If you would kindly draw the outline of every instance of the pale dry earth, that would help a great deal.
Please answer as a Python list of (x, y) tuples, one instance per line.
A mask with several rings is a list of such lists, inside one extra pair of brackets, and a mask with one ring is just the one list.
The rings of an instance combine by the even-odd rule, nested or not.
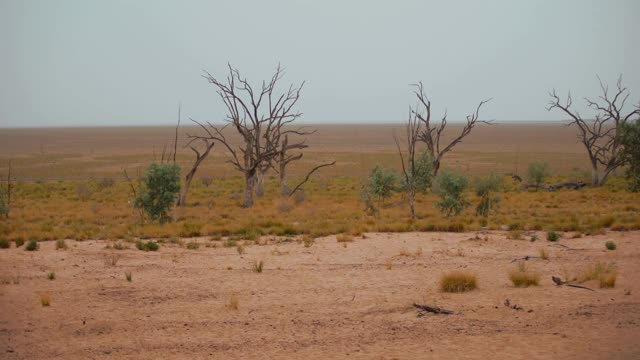
[[(501, 232), (485, 233), (369, 233), (344, 246), (333, 237), (317, 239), (312, 246), (263, 238), (267, 245), (249, 245), (242, 256), (233, 248), (203, 246), (215, 243), (201, 237), (198, 251), (165, 243), (158, 252), (141, 252), (131, 245), (127, 250), (104, 249), (108, 241), (68, 242), (69, 250), (55, 250), (55, 242), (43, 242), (39, 251), (29, 252), (19, 249), (0, 250), (0, 310), (0, 359), (198, 359), (202, 358), (239, 359), (317, 359), (338, 358), (371, 359), (640, 359), (640, 232), (615, 232), (576, 239), (563, 238), (560, 243), (578, 250), (567, 250), (546, 241), (510, 240)], [(596, 261), (615, 262), (619, 272), (615, 289), (600, 289), (595, 281), (584, 283), (596, 291), (554, 286), (551, 275), (563, 276)], [(514, 288), (507, 277), (514, 258), (537, 254), (542, 247), (549, 252), (549, 260), (531, 259), (526, 264), (543, 276), (539, 287)], [(465, 270), (477, 273), (479, 289), (463, 294), (449, 294), (438, 291), (439, 276), (451, 270)], [(455, 315), (418, 315), (413, 302), (443, 307), (455, 311)], [(265, 268), (261, 274), (251, 271), (255, 260), (264, 260)], [(40, 294), (48, 294), (52, 301), (48, 308), (40, 305)], [(613, 239), (619, 247), (614, 251), (605, 250), (604, 242)], [(518, 311), (503, 305), (506, 299), (524, 308)], [(235, 296), (240, 306), (235, 310), (227, 306)], [(130, 270), (134, 281), (127, 282), (124, 274)], [(56, 280), (46, 279), (49, 271), (55, 271)], [(109, 262), (114, 254), (119, 259), (114, 267)]]

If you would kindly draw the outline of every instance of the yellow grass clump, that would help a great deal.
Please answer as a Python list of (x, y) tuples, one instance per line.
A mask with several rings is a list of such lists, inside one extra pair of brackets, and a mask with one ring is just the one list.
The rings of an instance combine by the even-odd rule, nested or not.
[(600, 288), (611, 288), (615, 287), (618, 272), (617, 267), (614, 263), (596, 262), (588, 265), (580, 271), (577, 277), (577, 283), (583, 283), (592, 280), (597, 280), (599, 284)]
[(527, 287), (532, 285), (539, 286), (540, 277), (539, 273), (527, 270), (525, 263), (521, 261), (517, 264), (517, 269), (513, 270), (509, 273), (509, 277), (515, 287)]
[(476, 275), (472, 273), (468, 272), (458, 271), (453, 271), (442, 276), (440, 283), (440, 287), (441, 291), (445, 292), (460, 293), (469, 291), (473, 290), (477, 288), (477, 282)]

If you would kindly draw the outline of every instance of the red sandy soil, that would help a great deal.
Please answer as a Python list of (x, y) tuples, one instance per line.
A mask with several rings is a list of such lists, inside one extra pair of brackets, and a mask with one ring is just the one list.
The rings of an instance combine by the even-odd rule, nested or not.
[[(210, 248), (202, 246), (197, 251), (165, 243), (158, 252), (141, 252), (131, 245), (129, 250), (105, 250), (106, 241), (68, 242), (69, 250), (55, 250), (55, 242), (44, 242), (36, 253), (13, 248), (0, 252), (0, 346), (0, 359), (101, 359), (300, 358), (408, 359), (412, 358), (467, 359), (640, 359), (640, 232), (613, 233), (576, 239), (564, 238), (559, 243), (581, 250), (567, 250), (544, 240), (535, 241), (506, 239), (506, 233), (492, 232), (476, 237), (476, 233), (442, 233), (368, 234), (344, 245), (332, 237), (318, 239), (308, 248), (297, 242), (278, 243), (272, 239), (265, 245), (249, 245), (241, 256), (235, 248)], [(561, 276), (598, 261), (615, 262), (619, 272), (615, 288), (600, 289), (596, 280), (582, 284), (596, 289), (592, 291), (553, 285), (551, 275)], [(540, 247), (549, 251), (549, 260), (533, 259), (526, 262), (529, 268), (542, 274), (540, 286), (513, 288), (507, 275), (515, 266), (511, 259), (537, 254)], [(441, 274), (453, 270), (471, 271), (478, 275), (478, 290), (460, 294), (443, 293), (437, 288)], [(456, 314), (419, 316), (414, 302), (451, 309)], [(265, 261), (262, 274), (251, 271), (255, 260)], [(605, 250), (604, 242), (613, 239), (619, 247), (614, 251)], [(51, 306), (41, 307), (40, 294), (49, 294)], [(234, 295), (240, 303), (237, 311), (226, 306)], [(524, 309), (516, 310), (504, 305), (506, 299)], [(120, 256), (114, 267), (108, 261), (112, 254)], [(132, 283), (125, 280), (125, 271), (132, 272)], [(56, 280), (46, 279), (49, 271), (55, 271)], [(198, 239), (203, 245), (214, 242)], [(391, 258), (392, 269), (386, 269)]]

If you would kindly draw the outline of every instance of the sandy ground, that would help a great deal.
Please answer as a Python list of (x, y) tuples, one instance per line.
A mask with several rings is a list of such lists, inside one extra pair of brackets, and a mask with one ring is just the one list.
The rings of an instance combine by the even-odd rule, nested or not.
[[(368, 234), (344, 246), (332, 237), (317, 240), (311, 248), (295, 242), (248, 246), (243, 256), (234, 248), (204, 248), (192, 250), (166, 244), (157, 252), (142, 252), (133, 248), (120, 251), (105, 249), (106, 241), (68, 242), (69, 250), (54, 250), (55, 242), (44, 242), (36, 253), (18, 249), (0, 250), (0, 339), (0, 359), (129, 359), (270, 358), (315, 359), (338, 358), (373, 359), (445, 358), (458, 359), (640, 359), (640, 232), (625, 232), (574, 239), (562, 238), (561, 243), (580, 250), (564, 250), (546, 241), (508, 240), (503, 233), (480, 234), (481, 240), (473, 240), (475, 233), (448, 234), (442, 233)], [(598, 261), (615, 261), (619, 270), (617, 285), (611, 289), (599, 289), (595, 282), (584, 283), (597, 291), (554, 286), (550, 278)], [(549, 250), (550, 260), (532, 259), (526, 264), (543, 275), (540, 287), (514, 288), (507, 278), (512, 258), (537, 254), (540, 247)], [(444, 294), (437, 289), (441, 274), (459, 268), (477, 273), (479, 289), (463, 294)], [(456, 314), (419, 316), (412, 302), (438, 306), (453, 310)], [(261, 274), (251, 271), (254, 260), (263, 260), (265, 268)], [(605, 250), (604, 241), (611, 239), (619, 245), (616, 251)], [(40, 294), (49, 294), (52, 306), (41, 307)], [(518, 311), (503, 305), (506, 299), (524, 308)], [(227, 305), (235, 296), (240, 306), (236, 311)], [(114, 267), (108, 261), (113, 254), (120, 256)], [(132, 272), (132, 283), (125, 280), (125, 271)], [(46, 279), (49, 271), (55, 271), (56, 280)]]

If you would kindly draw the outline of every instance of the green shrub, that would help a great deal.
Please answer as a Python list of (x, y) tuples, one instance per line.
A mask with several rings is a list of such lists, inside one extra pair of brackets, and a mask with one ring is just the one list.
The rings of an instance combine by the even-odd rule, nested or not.
[(529, 164), (528, 171), (528, 176), (529, 182), (533, 183), (536, 187), (536, 192), (539, 187), (543, 184), (545, 180), (550, 174), (548, 163), (539, 161)]
[(491, 209), (495, 207), (500, 202), (500, 197), (492, 194), (498, 191), (501, 182), (499, 176), (492, 174), (489, 176), (478, 180), (475, 185), (475, 194), (481, 198), (476, 210), (476, 215), (479, 216), (487, 217)]
[(547, 240), (550, 241), (554, 242), (558, 241), (561, 237), (562, 236), (558, 233), (552, 230), (551, 230), (547, 232)]
[(14, 239), (14, 241), (16, 245), (17, 248), (23, 246), (25, 242), (24, 238), (20, 237), (18, 237)]
[(367, 183), (366, 191), (373, 196), (377, 197), (378, 201), (384, 203), (385, 199), (391, 196), (396, 189), (397, 176), (392, 169), (385, 169), (378, 165), (373, 168)]
[(125, 250), (126, 248), (127, 247), (123, 244), (121, 243), (117, 243), (113, 245), (113, 248), (116, 250)]
[(28, 251), (35, 251), (39, 249), (39, 245), (37, 241), (38, 240), (32, 239), (31, 238), (25, 247), (25, 250)]
[(137, 248), (138, 249), (142, 251), (156, 251), (159, 249), (159, 245), (155, 242), (151, 241), (143, 242), (144, 241), (139, 241), (135, 243)]
[(612, 241), (608, 241), (605, 243), (605, 247), (609, 250), (615, 250), (617, 249), (617, 245)]
[(194, 250), (199, 249), (200, 245), (199, 243), (195, 242), (190, 242), (186, 244), (187, 249)]
[(177, 165), (152, 163), (147, 170), (144, 179), (144, 187), (138, 196), (135, 201), (135, 207), (143, 209), (148, 215), (151, 220), (158, 220), (161, 224), (170, 220), (168, 212), (175, 202), (177, 195), (180, 190), (180, 169)]
[(0, 249), (6, 249), (10, 247), (10, 242), (6, 239), (0, 239)]
[(470, 202), (464, 197), (464, 193), (468, 185), (468, 179), (465, 175), (455, 172), (445, 171), (440, 174), (436, 180), (437, 190), (438, 195), (441, 197), (441, 201), (437, 202), (436, 205), (442, 213), (448, 217), (452, 215), (458, 215), (466, 208), (470, 206)]

